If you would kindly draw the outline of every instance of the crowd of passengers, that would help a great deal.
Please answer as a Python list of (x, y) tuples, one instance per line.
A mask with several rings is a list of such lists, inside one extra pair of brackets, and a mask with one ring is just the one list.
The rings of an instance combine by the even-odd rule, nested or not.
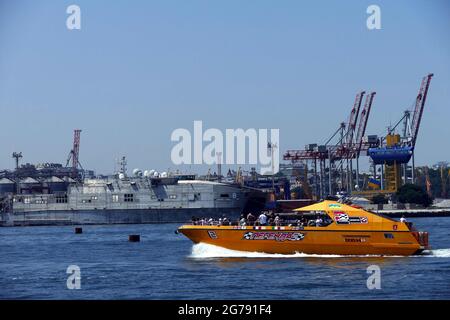
[(300, 227), (313, 226), (326, 226), (332, 223), (332, 220), (326, 215), (321, 214), (313, 215), (304, 215), (297, 217), (293, 217), (289, 219), (284, 219), (279, 215), (269, 211), (270, 212), (263, 212), (257, 216), (250, 213), (243, 215), (236, 221), (231, 221), (225, 216), (219, 219), (207, 218), (192, 218), (192, 224), (197, 225), (203, 225), (246, 226), (296, 226)]

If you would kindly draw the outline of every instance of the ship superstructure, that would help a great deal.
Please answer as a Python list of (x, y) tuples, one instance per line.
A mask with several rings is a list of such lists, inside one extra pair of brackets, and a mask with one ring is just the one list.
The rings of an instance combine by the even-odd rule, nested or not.
[[(1, 219), (1, 225), (43, 225), (66, 224), (96, 224), (181, 222), (190, 220), (193, 216), (198, 217), (215, 218), (226, 216), (231, 219), (239, 217), (248, 201), (250, 192), (238, 186), (208, 181), (195, 180), (194, 176), (190, 176), (188, 181), (185, 177), (126, 177), (122, 176), (94, 179), (86, 179), (82, 183), (71, 180), (65, 181), (57, 177), (41, 182), (31, 177), (20, 181), (18, 185), (18, 192), (10, 192), (3, 195)], [(33, 187), (40, 191), (45, 184), (45, 193), (39, 193), (33, 192)]]

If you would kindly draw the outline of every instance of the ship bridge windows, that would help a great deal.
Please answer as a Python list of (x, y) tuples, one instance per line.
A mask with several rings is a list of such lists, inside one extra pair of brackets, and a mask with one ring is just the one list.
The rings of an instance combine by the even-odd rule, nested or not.
[(84, 199), (82, 199), (82, 203), (90, 203), (94, 202), (98, 200), (98, 196), (91, 196), (91, 197)]
[(67, 195), (57, 195), (55, 199), (55, 202), (58, 203), (66, 203), (68, 202), (68, 198)]
[(192, 202), (201, 200), (201, 193), (183, 193), (181, 196), (182, 200), (187, 200)]
[(124, 202), (134, 202), (134, 194), (128, 193), (130, 194), (124, 194)]

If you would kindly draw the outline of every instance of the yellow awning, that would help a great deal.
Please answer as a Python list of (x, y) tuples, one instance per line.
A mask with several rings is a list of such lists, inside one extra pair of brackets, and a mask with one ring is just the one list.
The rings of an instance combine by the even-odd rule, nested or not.
[(325, 200), (325, 201), (311, 205), (295, 209), (293, 210), (296, 211), (306, 212), (311, 211), (334, 211), (355, 212), (361, 212), (365, 210), (357, 208), (351, 206), (334, 201)]

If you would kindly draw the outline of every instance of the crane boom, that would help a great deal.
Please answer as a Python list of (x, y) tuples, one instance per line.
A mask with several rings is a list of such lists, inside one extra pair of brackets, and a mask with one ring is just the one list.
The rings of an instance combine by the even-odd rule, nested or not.
[(428, 91), (433, 74), (431, 73), (422, 79), (421, 87), (418, 94), (416, 98), (415, 107), (412, 122), (412, 131), (411, 129), (412, 135), (411, 145), (414, 149), (417, 138), (422, 117), (425, 103)]
[(355, 100), (354, 105), (351, 112), (347, 128), (346, 142), (348, 147), (351, 147), (353, 144), (353, 138), (356, 127), (356, 125), (358, 118), (360, 109), (362, 102), (362, 100), (365, 94), (365, 91), (361, 91), (361, 92), (357, 94)]
[(75, 130), (74, 131), (73, 152), (72, 159), (72, 166), (74, 169), (75, 171), (78, 167), (79, 159), (80, 137), (81, 130), (77, 129)]
[[(365, 91), (361, 91), (356, 95), (355, 102), (351, 111), (347, 127), (345, 122), (342, 122), (339, 127), (325, 143), (327, 150), (326, 152), (315, 150), (287, 150), (282, 158), (285, 160), (296, 161), (303, 160), (326, 159), (330, 157), (334, 159), (339, 159), (345, 157), (347, 158), (355, 155), (350, 150), (354, 143), (353, 137), (362, 103), (363, 96), (365, 95)], [(345, 132), (337, 144), (330, 145), (330, 143), (339, 133), (345, 131)]]
[(367, 126), (368, 120), (370, 113), (374, 97), (376, 94), (376, 92), (372, 92), (366, 96), (365, 102), (362, 112), (361, 110), (361, 115), (358, 128), (356, 139), (356, 156), (358, 157), (360, 153), (362, 146), (362, 140), (364, 136)]

